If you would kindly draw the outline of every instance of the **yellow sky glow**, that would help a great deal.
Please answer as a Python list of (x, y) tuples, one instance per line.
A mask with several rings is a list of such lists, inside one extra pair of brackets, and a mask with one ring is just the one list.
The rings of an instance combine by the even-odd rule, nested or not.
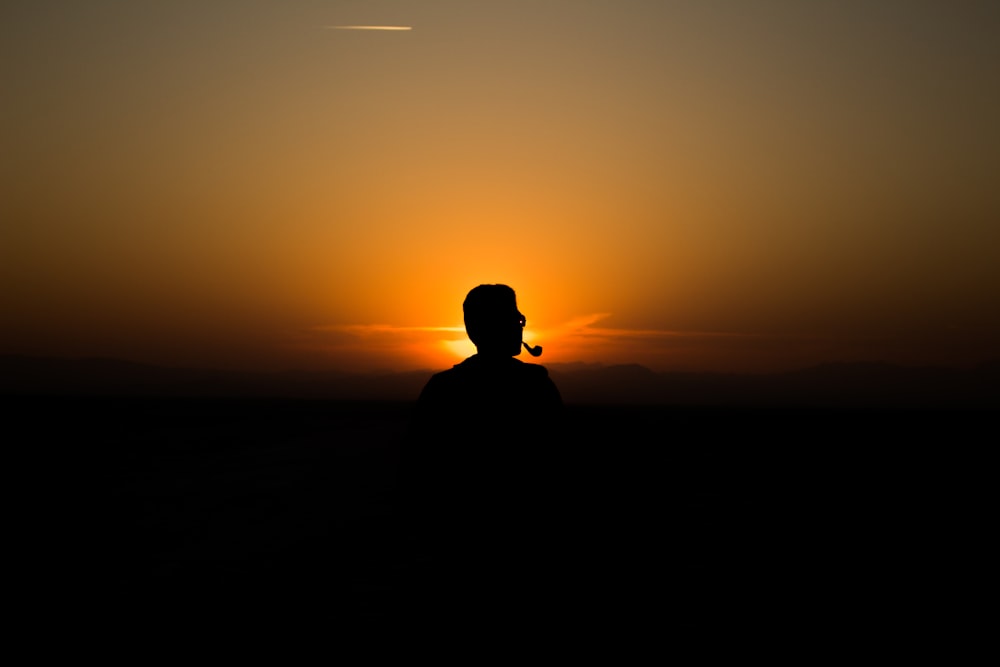
[[(741, 0), (700, 3), (533, 1), (490, 2), (381, 0), (330, 7), (307, 3), (95, 3), (21, 3), (0, 25), (5, 93), (0, 193), (0, 354), (121, 357), (154, 363), (249, 368), (415, 369), (448, 366), (472, 350), (460, 326), (466, 292), (480, 283), (506, 283), (517, 291), (528, 343), (545, 346), (540, 362), (637, 363), (659, 370), (765, 371), (854, 359), (965, 366), (1000, 355), (1000, 190), (996, 186), (1000, 107), (995, 64), (1000, 61), (1000, 16), (988, 2), (767, 3), (767, 11)], [(335, 39), (329, 30), (412, 31), (405, 39)]]

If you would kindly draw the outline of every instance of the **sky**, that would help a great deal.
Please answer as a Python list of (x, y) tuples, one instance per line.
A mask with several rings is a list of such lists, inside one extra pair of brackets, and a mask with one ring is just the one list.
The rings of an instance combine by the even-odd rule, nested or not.
[[(59, 1), (5, 2), (0, 12), (2, 92), (0, 176), (0, 354), (110, 356), (159, 364), (256, 369), (302, 368), (371, 371), (445, 368), (474, 352), (462, 329), (462, 299), (475, 284), (506, 283), (517, 291), (527, 341), (546, 348), (538, 362), (639, 363), (655, 370), (766, 372), (841, 360), (966, 366), (1000, 357), (1000, 7), (996, 2), (860, 1), (423, 0), (315, 1)], [(384, 26), (409, 30), (360, 30), (347, 26)]]

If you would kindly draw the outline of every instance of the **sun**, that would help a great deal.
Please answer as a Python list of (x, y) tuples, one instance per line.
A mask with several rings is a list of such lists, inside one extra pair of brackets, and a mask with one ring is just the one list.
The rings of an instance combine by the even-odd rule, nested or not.
[(448, 354), (456, 363), (477, 353), (477, 350), (472, 341), (466, 338), (442, 341), (441, 344)]

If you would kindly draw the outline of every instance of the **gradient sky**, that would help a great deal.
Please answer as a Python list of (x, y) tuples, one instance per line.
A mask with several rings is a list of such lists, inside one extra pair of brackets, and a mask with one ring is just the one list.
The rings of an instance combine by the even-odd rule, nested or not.
[[(461, 328), (461, 299), (477, 283), (504, 282), (515, 288), (528, 322), (525, 339), (545, 346), (542, 362), (635, 362), (657, 369), (752, 371), (789, 369), (824, 361), (878, 360), (965, 365), (1000, 356), (1000, 7), (992, 2), (859, 1), (419, 0), (334, 2), (37, 0), (3, 3), (0, 47), (3, 88), (0, 226), (0, 353), (122, 357), (147, 362), (241, 368), (443, 368), (472, 352)], [(408, 27), (412, 30), (340, 30), (360, 25)]]

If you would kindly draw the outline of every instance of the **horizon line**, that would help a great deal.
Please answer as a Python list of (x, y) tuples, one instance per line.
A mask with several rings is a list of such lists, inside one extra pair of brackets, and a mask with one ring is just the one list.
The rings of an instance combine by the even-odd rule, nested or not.
[[(825, 366), (879, 365), (907, 369), (937, 369), (972, 370), (1000, 363), (1000, 358), (990, 357), (963, 364), (933, 363), (904, 363), (882, 359), (828, 360), (789, 368), (755, 371), (718, 370), (681, 368), (664, 370), (655, 368), (637, 361), (612, 363), (579, 360), (542, 363), (545, 367), (578, 366), (609, 368), (628, 366), (642, 368), (656, 374), (670, 374), (765, 375), (787, 374)], [(26, 360), (66, 361), (73, 362), (100, 361), (116, 362), (165, 369), (233, 372), (255, 374), (268, 374), (294, 372), (333, 372), (349, 375), (392, 374), (406, 374), (428, 372), (437, 372), (447, 367), (381, 368), (374, 367), (367, 370), (350, 370), (331, 367), (313, 368), (302, 366), (273, 369), (163, 363), (115, 356), (95, 355), (65, 356), (10, 352), (0, 353), (0, 360), (18, 358)]]

